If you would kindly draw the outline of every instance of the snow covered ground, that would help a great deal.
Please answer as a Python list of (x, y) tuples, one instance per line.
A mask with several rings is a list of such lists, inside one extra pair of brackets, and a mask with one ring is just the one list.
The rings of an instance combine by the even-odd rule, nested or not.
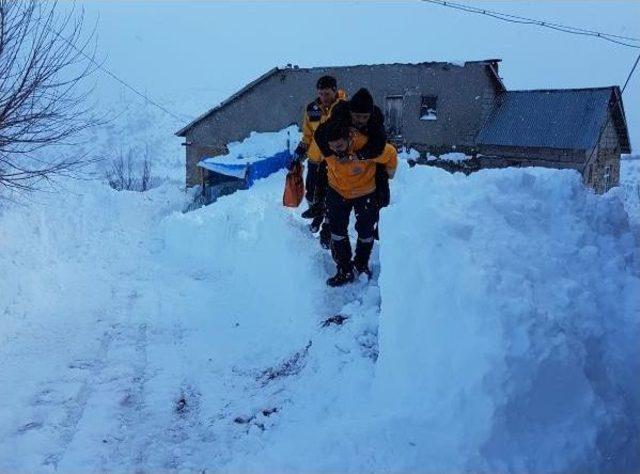
[(640, 157), (636, 156), (634, 160), (628, 159), (621, 161), (621, 168), (620, 187), (622, 191), (626, 209), (632, 225), (640, 230)]
[[(619, 192), (600, 197), (583, 188), (578, 173), (544, 169), (481, 171), (468, 178), (419, 168), (402, 176), (394, 206), (385, 216), (381, 287), (382, 308), (379, 329), (379, 358), (376, 371), (376, 391), (395, 434), (417, 445), (399, 445), (396, 467), (412, 469), (431, 464), (436, 470), (503, 472), (585, 472), (597, 467), (609, 472), (626, 472), (638, 466), (638, 410), (640, 406), (639, 309), (640, 284), (637, 242), (630, 230)], [(421, 205), (417, 205), (426, 190), (435, 190)]]
[[(537, 169), (488, 170), (467, 176), (402, 163), (393, 185), (393, 203), (381, 216), (381, 246), (374, 252), (374, 280), (331, 290), (323, 282), (334, 269), (330, 258), (294, 211), (281, 207), (283, 171), (256, 183), (252, 189), (221, 198), (213, 205), (183, 215), (186, 196), (171, 180), (146, 193), (116, 192), (100, 182), (64, 182), (66, 192), (36, 195), (31, 202), (0, 208), (0, 384), (4, 396), (0, 411), (0, 471), (216, 469), (228, 472), (332, 471), (337, 472), (404, 471), (456, 472), (637, 471), (640, 416), (639, 247), (627, 214), (638, 215), (638, 202), (625, 190), (639, 179), (623, 166), (625, 188), (598, 197), (582, 187), (575, 172)], [(178, 173), (169, 162), (167, 175)]]

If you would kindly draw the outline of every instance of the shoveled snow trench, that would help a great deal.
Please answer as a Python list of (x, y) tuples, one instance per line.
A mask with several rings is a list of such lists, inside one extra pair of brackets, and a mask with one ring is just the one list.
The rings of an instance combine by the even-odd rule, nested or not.
[(210, 469), (228, 471), (394, 471), (412, 469), (460, 471), (616, 471), (637, 469), (638, 411), (638, 301), (638, 244), (619, 195), (596, 196), (583, 188), (574, 172), (545, 170), (493, 170), (466, 177), (431, 169), (402, 167), (393, 185), (394, 203), (381, 216), (382, 245), (373, 251), (374, 278), (338, 289), (327, 288), (324, 281), (333, 271), (332, 260), (297, 214), (280, 206), (283, 177), (280, 173), (202, 209), (183, 214), (184, 196), (168, 184), (146, 193), (117, 193), (98, 183), (4, 211), (0, 217), (1, 312), (0, 353), (0, 470), (59, 470)]

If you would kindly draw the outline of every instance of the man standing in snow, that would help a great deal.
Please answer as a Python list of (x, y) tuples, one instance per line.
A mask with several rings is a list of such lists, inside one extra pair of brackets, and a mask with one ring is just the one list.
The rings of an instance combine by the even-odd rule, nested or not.
[(316, 197), (316, 185), (319, 167), (323, 157), (314, 139), (314, 133), (319, 125), (327, 121), (331, 116), (333, 108), (339, 103), (345, 99), (345, 92), (337, 89), (337, 80), (331, 76), (323, 76), (317, 82), (317, 98), (307, 105), (304, 115), (302, 127), (303, 135), (300, 143), (295, 151), (296, 159), (303, 160), (305, 156), (309, 159), (306, 180), (306, 198), (309, 204), (309, 208), (301, 214), (303, 218), (321, 218), (324, 214), (324, 200)]
[[(384, 117), (380, 109), (374, 103), (373, 97), (366, 88), (360, 88), (349, 101), (342, 101), (335, 106), (332, 113), (331, 121), (336, 120), (349, 125), (352, 129), (356, 130), (367, 137), (367, 142), (357, 153), (357, 157), (362, 160), (374, 158), (382, 154), (386, 144), (387, 137), (384, 125)], [(388, 175), (384, 166), (377, 164), (376, 169), (376, 199), (379, 209), (388, 205), (389, 201), (389, 190)], [(326, 137), (327, 121), (315, 131), (315, 139), (322, 154), (327, 157), (332, 154)], [(321, 186), (326, 186), (326, 174), (320, 173), (316, 188), (316, 194), (321, 197), (326, 193)], [(377, 240), (377, 218), (374, 230), (374, 235)], [(312, 228), (316, 223), (319, 227), (321, 222), (313, 221)], [(321, 232), (321, 244), (323, 236)]]
[[(388, 178), (393, 178), (397, 165), (397, 153), (393, 145), (385, 144), (381, 155), (367, 159), (359, 159), (359, 154), (367, 143), (367, 137), (342, 121), (333, 120), (325, 126), (326, 139), (332, 155), (325, 157), (327, 168), (328, 186), (326, 200), (328, 216), (331, 223), (332, 255), (337, 266), (337, 274), (326, 281), (329, 286), (341, 286), (354, 280), (354, 270), (359, 274), (365, 273), (370, 278), (369, 260), (374, 243), (374, 229), (378, 216), (378, 207), (376, 195), (376, 168), (378, 164), (383, 166)], [(355, 225), (358, 236), (354, 259), (352, 260), (351, 246), (348, 235), (348, 225), (352, 208), (357, 219)]]

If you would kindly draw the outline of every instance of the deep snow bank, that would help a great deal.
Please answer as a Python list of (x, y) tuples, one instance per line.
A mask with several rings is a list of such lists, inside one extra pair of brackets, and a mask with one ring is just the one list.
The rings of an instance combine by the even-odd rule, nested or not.
[(625, 207), (633, 226), (637, 226), (640, 230), (640, 156), (635, 159), (622, 159), (621, 166), (620, 187), (624, 197)]
[[(466, 176), (402, 164), (392, 185), (393, 204), (382, 212), (380, 266), (374, 251), (373, 267), (381, 279), (328, 290), (323, 282), (333, 269), (329, 256), (293, 212), (280, 206), (284, 173), (278, 173), (208, 207), (186, 214), (178, 212), (185, 196), (167, 184), (147, 193), (119, 193), (96, 183), (71, 187), (73, 194), (40, 196), (41, 202), (5, 209), (0, 216), (0, 291), (4, 304), (0, 310), (0, 385), (11, 390), (0, 411), (0, 468), (42, 470), (220, 469), (267, 472), (303, 471), (348, 472), (412, 471), (448, 472), (637, 470), (638, 382), (638, 248), (631, 235), (618, 190), (598, 197), (583, 188), (574, 172), (546, 170), (492, 170)], [(323, 326), (324, 319), (337, 313), (348, 318), (342, 325)]]
[(105, 455), (113, 446), (106, 442), (114, 436), (126, 440), (122, 434), (129, 426), (120, 402), (134, 392), (138, 380), (135, 337), (128, 339), (143, 325), (147, 314), (159, 315), (157, 293), (150, 292), (164, 276), (149, 266), (149, 260), (162, 247), (153, 230), (164, 215), (184, 205), (184, 194), (174, 186), (164, 185), (145, 193), (117, 192), (102, 183), (64, 180), (61, 190), (35, 194), (17, 204), (4, 202), (0, 212), (0, 387), (6, 400), (0, 408), (0, 471), (7, 471), (90, 470), (92, 466), (104, 466)]
[(167, 265), (174, 265), (186, 274), (211, 282), (209, 289), (201, 295), (204, 318), (202, 322), (203, 338), (213, 338), (205, 329), (223, 323), (235, 328), (233, 332), (237, 340), (229, 340), (217, 349), (217, 357), (236, 363), (236, 357), (243, 359), (245, 363), (255, 357), (264, 358), (266, 354), (277, 357), (308, 341), (308, 331), (316, 324), (315, 320), (300, 315), (314, 314), (317, 300), (321, 298), (324, 287), (311, 251), (318, 243), (307, 238), (307, 229), (293, 222), (290, 211), (281, 205), (282, 184), (285, 178), (282, 171), (267, 179), (258, 181), (250, 191), (241, 191), (229, 196), (221, 197), (214, 205), (184, 214), (176, 212), (165, 220), (159, 228), (166, 248), (162, 256)]
[(0, 294), (5, 317), (0, 319), (0, 344), (12, 337), (12, 327), (25, 327), (25, 322), (36, 326), (39, 321), (55, 319), (66, 332), (66, 324), (77, 324), (82, 318), (70, 320), (67, 315), (73, 311), (92, 311), (96, 308), (105, 307), (113, 296), (108, 289), (110, 284), (117, 281), (121, 275), (115, 274), (117, 269), (127, 273), (143, 264), (133, 256), (140, 250), (149, 251), (159, 244), (150, 235), (150, 231), (164, 215), (184, 205), (184, 194), (177, 187), (166, 184), (145, 193), (125, 191), (118, 192), (101, 183), (65, 179), (59, 188), (22, 197), (20, 203), (2, 202), (0, 208)]
[(401, 182), (394, 183), (394, 204), (382, 215), (380, 349), (374, 394), (379, 412), (384, 413), (383, 431), (398, 438), (390, 463), (395, 468), (465, 469), (495, 471), (628, 470), (639, 465), (637, 447), (640, 379), (638, 247), (629, 229), (627, 217), (617, 191), (598, 197), (581, 185), (578, 173), (543, 169), (486, 170), (467, 177), (421, 166), (400, 175)]
[[(379, 285), (381, 302), (374, 384), (361, 384), (356, 391), (336, 392), (336, 381), (367, 374), (352, 361), (341, 368), (341, 379), (326, 369), (339, 354), (313, 351), (320, 367), (315, 373), (302, 372), (293, 406), (263, 438), (261, 449), (233, 459), (226, 467), (229, 472), (316, 472), (634, 472), (638, 468), (639, 358), (638, 246), (630, 230), (619, 190), (598, 197), (582, 186), (575, 172), (538, 169), (487, 170), (467, 177), (433, 168), (401, 166), (392, 186), (393, 204), (382, 212)], [(314, 394), (304, 390), (312, 379), (327, 393)], [(327, 397), (334, 407), (320, 417), (315, 413)], [(357, 314), (339, 332), (342, 336), (360, 318)], [(339, 345), (349, 348), (343, 336)]]

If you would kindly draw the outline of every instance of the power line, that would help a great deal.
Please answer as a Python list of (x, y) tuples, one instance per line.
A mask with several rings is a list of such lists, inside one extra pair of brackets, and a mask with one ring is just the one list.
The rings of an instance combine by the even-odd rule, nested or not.
[(545, 21), (491, 10), (484, 9), (445, 0), (422, 0), (422, 1), (470, 13), (485, 15), (500, 20), (517, 24), (525, 24), (548, 28), (554, 30), (572, 34), (594, 37), (600, 39), (631, 48), (640, 49), (640, 44), (632, 44), (629, 42), (640, 42), (640, 38), (620, 35), (582, 28), (564, 25), (558, 23)]
[(625, 90), (633, 74), (634, 73), (639, 61), (640, 61), (640, 56), (639, 54), (626, 80), (622, 89), (622, 93)]
[[(554, 23), (490, 10), (477, 8), (457, 3), (444, 0), (422, 0), (422, 1), (466, 12), (480, 14), (495, 18), (500, 20), (518, 24), (528, 24), (548, 28), (559, 31), (568, 33), (594, 37), (632, 48), (640, 49), (640, 45), (634, 45), (617, 40), (621, 39), (632, 41), (640, 42), (640, 38), (612, 34)], [(92, 63), (99, 69), (146, 101), (179, 121), (184, 120), (132, 86), (95, 60), (62, 35), (56, 31), (47, 27), (52, 32), (70, 46)], [(624, 91), (638, 63), (637, 59), (632, 69), (622, 90)]]
[(623, 39), (633, 41), (640, 42), (640, 38), (607, 33), (555, 23), (496, 11), (484, 9), (458, 3), (442, 0), (422, 0), (424, 1), (472, 13), (479, 13), (499, 19), (521, 24), (527, 24), (546, 27), (550, 28), (566, 30), (571, 33), (582, 34), (599, 37), (604, 39), (613, 38)]
[[(626, 41), (640, 42), (640, 38), (619, 35), (554, 23), (490, 10), (483, 9), (444, 0), (422, 0), (422, 1), (470, 13), (485, 15), (500, 20), (517, 24), (525, 24), (543, 27), (567, 33), (593, 37), (636, 49), (640, 49), (640, 45), (631, 44)], [(583, 169), (583, 174), (589, 164), (602, 137), (602, 136), (610, 121), (611, 114), (608, 113), (604, 124), (600, 130), (597, 141), (585, 163)], [(624, 92), (632, 77), (640, 60), (639, 54), (628, 74), (624, 84), (621, 90), (621, 94)]]

